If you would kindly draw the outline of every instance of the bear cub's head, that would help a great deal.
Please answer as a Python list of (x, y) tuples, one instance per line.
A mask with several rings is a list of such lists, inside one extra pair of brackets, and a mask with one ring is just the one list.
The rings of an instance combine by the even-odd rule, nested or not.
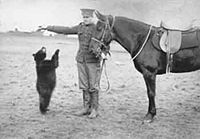
[(42, 61), (46, 58), (46, 49), (47, 48), (43, 47), (34, 54), (33, 53), (34, 60), (37, 62), (35, 63), (40, 63)]

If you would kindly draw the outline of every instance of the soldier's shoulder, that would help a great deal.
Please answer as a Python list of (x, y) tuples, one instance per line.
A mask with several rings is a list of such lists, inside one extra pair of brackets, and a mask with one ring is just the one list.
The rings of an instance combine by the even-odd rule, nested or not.
[(93, 27), (95, 27), (95, 24), (93, 23), (90, 25)]

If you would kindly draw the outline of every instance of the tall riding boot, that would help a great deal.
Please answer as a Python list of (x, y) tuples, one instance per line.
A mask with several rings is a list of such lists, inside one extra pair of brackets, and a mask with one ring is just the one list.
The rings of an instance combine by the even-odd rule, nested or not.
[(85, 90), (83, 90), (83, 109), (77, 112), (76, 114), (77, 116), (81, 116), (85, 115), (90, 114), (91, 101), (91, 97), (89, 92)]
[(96, 92), (92, 92), (91, 95), (91, 112), (89, 116), (87, 117), (89, 118), (93, 119), (91, 118), (96, 118), (98, 115), (98, 110), (99, 102), (98, 104), (99, 98), (99, 93), (97, 90)]

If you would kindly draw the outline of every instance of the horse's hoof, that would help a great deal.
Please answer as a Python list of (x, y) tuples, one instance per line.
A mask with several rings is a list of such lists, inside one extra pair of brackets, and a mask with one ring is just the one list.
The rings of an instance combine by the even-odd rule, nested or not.
[(153, 121), (153, 119), (144, 119), (143, 122), (143, 124), (148, 123), (152, 123)]
[(144, 118), (143, 123), (152, 123), (154, 119), (154, 116), (151, 114), (147, 114)]
[(47, 111), (41, 110), (41, 112), (40, 110), (41, 114), (45, 115)]
[(41, 114), (45, 115), (49, 110), (48, 108), (44, 109), (40, 109)]

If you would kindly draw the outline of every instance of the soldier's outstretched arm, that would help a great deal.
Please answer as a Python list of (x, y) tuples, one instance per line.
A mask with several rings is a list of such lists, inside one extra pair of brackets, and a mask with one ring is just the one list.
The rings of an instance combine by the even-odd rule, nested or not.
[(39, 26), (39, 27), (38, 31), (43, 30), (45, 30), (57, 33), (62, 34), (67, 34), (65, 35), (70, 34), (78, 34), (78, 29), (79, 25), (71, 27), (59, 26), (46, 26), (48, 27)]

